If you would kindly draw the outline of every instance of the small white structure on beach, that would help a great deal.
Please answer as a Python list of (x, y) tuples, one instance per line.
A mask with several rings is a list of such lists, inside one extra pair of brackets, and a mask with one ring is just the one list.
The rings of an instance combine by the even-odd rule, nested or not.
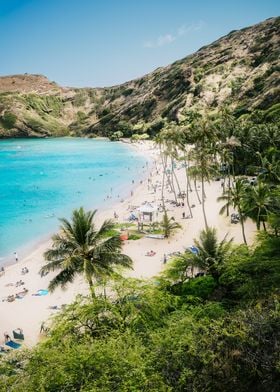
[(140, 221), (146, 221), (151, 222), (155, 221), (157, 217), (157, 213), (158, 209), (157, 206), (155, 206), (149, 203), (146, 203), (137, 209), (140, 213)]

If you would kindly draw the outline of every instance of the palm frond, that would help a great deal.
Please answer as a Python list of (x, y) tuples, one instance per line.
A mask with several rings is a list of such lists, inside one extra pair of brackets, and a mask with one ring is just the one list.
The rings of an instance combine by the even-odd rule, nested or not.
[(60, 269), (62, 264), (64, 261), (64, 259), (58, 259), (53, 261), (52, 261), (48, 263), (42, 267), (41, 268), (39, 272), (40, 275), (43, 276), (47, 273), (53, 271), (57, 269)]
[(64, 289), (65, 289), (67, 284), (73, 282), (76, 274), (76, 271), (72, 269), (64, 269), (56, 275), (50, 282), (48, 288), (50, 292), (53, 292), (57, 287), (61, 286), (63, 290)]
[(105, 220), (102, 225), (98, 231), (96, 235), (97, 238), (100, 238), (107, 234), (110, 231), (115, 228), (115, 224), (111, 219), (109, 220)]

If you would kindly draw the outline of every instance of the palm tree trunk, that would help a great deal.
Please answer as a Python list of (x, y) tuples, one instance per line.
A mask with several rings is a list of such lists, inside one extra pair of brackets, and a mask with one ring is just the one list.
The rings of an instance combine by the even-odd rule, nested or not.
[(90, 295), (91, 293), (91, 298), (94, 299), (96, 298), (96, 296), (93, 285), (92, 281), (91, 279), (88, 283), (89, 285)]
[(240, 217), (240, 221), (242, 229), (242, 234), (244, 243), (247, 245), (247, 243), (245, 233), (244, 221), (243, 218), (240, 208), (238, 208), (238, 212)]
[(93, 300), (97, 297), (96, 296), (94, 288), (92, 279), (88, 277), (89, 278), (87, 278), (90, 290), (91, 296)]
[(205, 198), (204, 181), (204, 177), (202, 174), (201, 183), (202, 200), (202, 208), (204, 220), (206, 230), (208, 228), (207, 217), (206, 219), (205, 204)]
[(201, 202), (197, 188), (197, 186), (196, 175), (194, 178), (194, 184), (195, 190), (199, 203), (200, 205), (201, 203)]
[(162, 185), (161, 196), (163, 207), (164, 208), (165, 208), (164, 195), (165, 178), (166, 172), (166, 163), (167, 157), (164, 156), (162, 159), (163, 168)]
[(188, 167), (186, 165), (186, 161), (185, 159), (185, 163), (186, 177), (187, 181), (186, 182), (186, 200), (189, 211), (190, 217), (193, 218), (192, 210), (190, 206), (189, 197), (189, 184)]
[(181, 190), (179, 182), (176, 174), (173, 167), (173, 159), (172, 162), (172, 169), (175, 180), (178, 188), (179, 194), (181, 194)]
[(228, 166), (227, 172), (228, 180), (228, 188), (231, 189), (231, 178), (230, 167), (230, 163), (229, 161), (227, 166)]
[(263, 222), (263, 227), (264, 231), (267, 231), (266, 228), (265, 222), (263, 220), (262, 224)]
[(191, 182), (188, 174), (188, 170), (190, 162), (188, 158), (186, 169), (187, 180), (189, 187), (191, 193), (192, 191)]
[(225, 193), (225, 185), (226, 179), (226, 175), (224, 172), (223, 177), (223, 181), (222, 179), (223, 182), (222, 183), (223, 193)]
[(232, 171), (233, 181), (235, 181), (235, 165), (234, 158), (234, 154), (232, 151)]
[(175, 202), (177, 203), (176, 190), (175, 192), (174, 184), (172, 176), (172, 172), (170, 175), (170, 172), (167, 176), (168, 183), (170, 188), (170, 190), (174, 195)]
[(231, 199), (228, 199), (228, 201), (226, 205), (226, 215), (228, 218), (229, 214), (229, 209), (230, 205), (229, 200)]
[(171, 190), (173, 192), (175, 201), (177, 204), (177, 200), (176, 191), (174, 186), (173, 175), (173, 161), (171, 157), (171, 173), (168, 177)]

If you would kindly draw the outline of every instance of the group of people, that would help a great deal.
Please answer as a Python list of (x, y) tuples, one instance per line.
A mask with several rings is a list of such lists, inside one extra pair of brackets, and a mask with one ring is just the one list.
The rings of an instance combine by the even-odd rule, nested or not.
[(18, 286), (24, 285), (24, 282), (21, 280), (20, 280), (16, 282), (15, 287), (20, 287)]
[(17, 299), (22, 299), (28, 292), (28, 288), (27, 290), (24, 286), (23, 290), (15, 294), (8, 295), (7, 298), (2, 300), (3, 301), (12, 302), (16, 300)]
[(21, 271), (21, 274), (24, 275), (29, 272), (29, 271), (27, 267), (23, 267)]

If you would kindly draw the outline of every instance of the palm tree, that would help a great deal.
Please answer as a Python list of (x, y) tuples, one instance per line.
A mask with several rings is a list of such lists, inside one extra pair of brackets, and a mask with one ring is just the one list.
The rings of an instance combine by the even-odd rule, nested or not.
[(257, 153), (260, 159), (261, 165), (261, 172), (258, 177), (260, 180), (271, 185), (273, 185), (280, 184), (280, 151), (273, 147), (271, 147), (271, 148), (267, 150), (264, 156), (263, 156), (259, 153)]
[(193, 123), (190, 129), (193, 135), (194, 147), (192, 150), (192, 155), (191, 159), (195, 162), (195, 167), (191, 168), (190, 172), (194, 177), (196, 182), (197, 175), (201, 181), (201, 202), (205, 226), (206, 229), (208, 226), (205, 209), (205, 201), (206, 197), (205, 190), (205, 181), (209, 182), (210, 179), (214, 172), (216, 172), (216, 159), (217, 141), (218, 141), (216, 128), (211, 118), (210, 117), (206, 117)]
[(250, 217), (255, 223), (256, 221), (257, 230), (261, 230), (260, 229), (261, 222), (265, 231), (266, 231), (265, 221), (266, 223), (268, 215), (273, 210), (271, 195), (271, 190), (268, 185), (258, 182), (259, 183), (255, 186), (248, 188), (248, 192), (246, 193), (245, 202), (246, 215)]
[(201, 204), (201, 199), (199, 195), (197, 184), (197, 179), (200, 172), (197, 166), (195, 165), (188, 167), (188, 173), (189, 177), (193, 179), (194, 184), (194, 188), (199, 204)]
[(209, 182), (210, 180), (217, 171), (214, 163), (212, 159), (212, 153), (210, 148), (195, 147), (192, 152), (191, 158), (195, 163), (195, 165), (189, 168), (189, 175), (194, 178), (195, 191), (198, 193), (196, 183), (197, 178), (199, 178), (201, 182), (201, 196), (199, 199), (201, 202), (202, 209), (205, 226), (206, 229), (208, 226), (207, 218), (205, 208), (205, 202), (206, 198), (205, 189), (205, 181)]
[(280, 232), (280, 186), (279, 186), (272, 190), (271, 195), (271, 211), (269, 214), (268, 218), (268, 222), (271, 228), (274, 232), (274, 236), (279, 236)]
[(167, 268), (163, 271), (162, 276), (170, 280), (176, 284), (181, 284), (189, 279), (194, 277), (194, 271), (196, 264), (189, 251), (187, 251), (182, 254), (178, 255), (172, 259), (169, 263)]
[(177, 230), (182, 228), (182, 226), (178, 223), (174, 221), (174, 218), (169, 218), (167, 213), (165, 209), (161, 224), (164, 234), (165, 237), (168, 238)]
[(211, 275), (216, 281), (219, 279), (221, 271), (220, 270), (229, 255), (230, 255), (233, 238), (228, 241), (226, 240), (227, 234), (221, 242), (218, 242), (216, 229), (208, 227), (200, 232), (199, 239), (194, 241), (194, 243), (198, 251), (196, 254), (191, 254), (192, 259), (194, 264), (202, 270)]
[[(159, 133), (156, 140), (160, 147), (162, 164), (163, 164), (162, 197), (163, 199), (163, 192), (165, 175), (167, 174), (167, 180), (169, 184), (170, 188), (174, 195), (175, 202), (177, 203), (177, 194), (175, 184), (176, 183), (178, 189), (178, 193), (181, 193), (180, 185), (178, 179), (174, 170), (175, 166), (175, 160), (178, 160), (178, 142), (177, 127), (175, 124), (171, 124)], [(170, 170), (167, 170), (168, 162), (170, 158)], [(175, 178), (175, 183), (173, 182)]]
[(163, 208), (165, 208), (165, 201), (164, 194), (165, 182), (167, 171), (167, 167), (168, 161), (167, 159), (168, 157), (165, 150), (165, 136), (162, 130), (157, 136), (155, 140), (159, 147), (161, 162), (162, 160), (162, 165), (163, 169), (162, 174), (161, 196)]
[(71, 283), (77, 274), (84, 274), (86, 281), (88, 282), (92, 297), (96, 297), (93, 286), (93, 281), (103, 279), (113, 273), (113, 266), (120, 266), (130, 268), (132, 264), (132, 260), (127, 256), (121, 253), (121, 241), (119, 235), (109, 235), (115, 224), (110, 220), (105, 220), (99, 229), (96, 229), (94, 222), (96, 211), (87, 211), (86, 213), (82, 207), (73, 211), (71, 222), (64, 218), (60, 219), (61, 223), (60, 232), (52, 237), (53, 243), (52, 248), (48, 249), (44, 254), (45, 259), (48, 263), (40, 269), (41, 276), (48, 272), (56, 270), (61, 271), (49, 282), (49, 290), (52, 291), (59, 286), (65, 287), (67, 283)]
[(217, 198), (218, 203), (221, 201), (226, 202), (222, 207), (219, 212), (221, 215), (225, 213), (231, 205), (235, 209), (237, 209), (240, 219), (241, 226), (243, 239), (245, 244), (247, 244), (245, 233), (244, 222), (246, 218), (244, 211), (244, 203), (246, 195), (246, 190), (247, 188), (244, 183), (243, 179), (237, 179), (231, 188), (225, 191), (223, 195)]
[(227, 175), (228, 179), (228, 187), (231, 187), (231, 173), (233, 177), (233, 180), (235, 180), (235, 173), (234, 156), (234, 152), (236, 148), (241, 146), (241, 144), (237, 138), (233, 136), (229, 137), (231, 138), (227, 138), (219, 145), (221, 162), (222, 162), (223, 166), (223, 189), (225, 189), (226, 177)]
[(268, 221), (269, 225), (273, 231), (275, 237), (278, 237), (280, 233), (280, 214), (278, 213), (279, 214), (274, 213), (270, 213), (268, 217)]

